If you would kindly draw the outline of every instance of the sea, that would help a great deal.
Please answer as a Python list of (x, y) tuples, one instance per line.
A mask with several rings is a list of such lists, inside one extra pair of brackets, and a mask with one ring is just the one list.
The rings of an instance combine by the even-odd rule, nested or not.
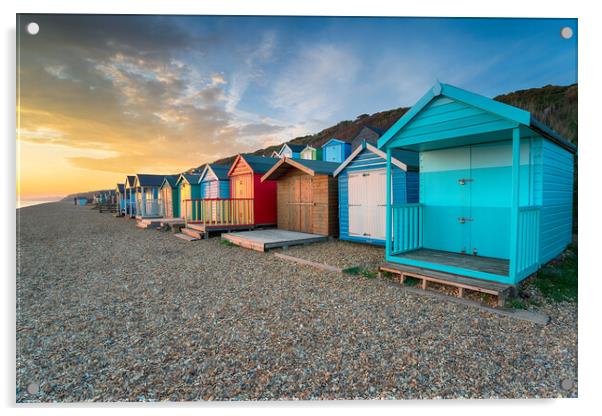
[(17, 209), (35, 205), (43, 204), (46, 203), (57, 202), (58, 200), (18, 200), (16, 201)]

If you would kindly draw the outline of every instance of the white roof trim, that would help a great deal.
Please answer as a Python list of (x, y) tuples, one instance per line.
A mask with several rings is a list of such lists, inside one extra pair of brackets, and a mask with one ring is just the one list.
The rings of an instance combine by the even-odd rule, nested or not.
[[(386, 153), (380, 150), (367, 142), (363, 141), (361, 145), (356, 148), (345, 161), (343, 161), (333, 174), (333, 177), (337, 177), (346, 167), (349, 163), (355, 159), (355, 157), (365, 149), (366, 149), (379, 156), (386, 160), (387, 158)], [(391, 163), (396, 166), (405, 171), (408, 171), (408, 166), (394, 157), (391, 158)]]

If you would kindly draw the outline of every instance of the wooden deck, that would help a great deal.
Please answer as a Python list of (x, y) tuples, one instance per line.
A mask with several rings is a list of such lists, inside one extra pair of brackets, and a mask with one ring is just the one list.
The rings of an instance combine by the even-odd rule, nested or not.
[(258, 251), (266, 251), (275, 248), (284, 248), (295, 245), (307, 244), (322, 241), (328, 240), (327, 236), (276, 229), (260, 230), (223, 234), (222, 239), (229, 241), (234, 244), (242, 247), (252, 249)]
[(379, 267), (379, 277), (382, 277), (382, 272), (386, 272), (398, 275), (400, 284), (404, 284), (406, 278), (411, 277), (421, 280), (421, 286), (425, 291), (429, 282), (450, 286), (457, 288), (457, 296), (461, 298), (464, 294), (464, 290), (469, 290), (489, 294), (498, 297), (498, 306), (503, 306), (506, 298), (513, 288), (512, 285), (479, 279), (417, 267), (391, 263), (385, 263)]
[(395, 255), (395, 257), (427, 262), (479, 271), (502, 276), (509, 276), (509, 260), (486, 257), (469, 255), (429, 249), (419, 249)]

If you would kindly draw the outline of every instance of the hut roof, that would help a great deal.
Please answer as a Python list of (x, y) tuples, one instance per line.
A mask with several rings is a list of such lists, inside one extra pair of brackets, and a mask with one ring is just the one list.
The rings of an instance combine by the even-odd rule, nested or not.
[[(333, 175), (335, 177), (339, 175), (357, 156), (361, 152), (366, 149), (375, 154), (386, 160), (387, 156), (386, 153), (380, 150), (371, 144), (364, 140), (363, 140), (359, 146), (339, 165)], [(396, 166), (405, 171), (412, 170), (417, 170), (417, 166), (410, 166), (402, 162), (393, 155), (392, 155), (391, 159), (391, 163)]]
[(332, 138), (326, 142), (321, 146), (324, 147), (331, 144), (332, 143), (340, 143), (344, 144), (349, 142), (346, 141), (341, 139), (334, 138)]
[(447, 84), (440, 83), (436, 83), (422, 98), (382, 135), (378, 142), (378, 147), (382, 148), (431, 102), (433, 100), (441, 96), (448, 97), (467, 104), (529, 128), (538, 134), (556, 143), (566, 149), (572, 152), (576, 152), (576, 146), (560, 135), (549, 128), (539, 121), (528, 111), (506, 104), (491, 99)]
[(279, 178), (291, 169), (298, 169), (312, 176), (319, 174), (328, 175), (333, 175), (333, 174), (339, 165), (338, 163), (316, 160), (296, 159), (286, 157), (281, 159), (262, 177), (262, 181), (278, 179)]
[(300, 152), (306, 147), (302, 145), (291, 144), (289, 143), (285, 143), (281, 148), (279, 153), (281, 154), (284, 148), (287, 147), (292, 151), (295, 152)]
[(230, 165), (226, 165), (213, 163), (214, 164), (207, 164), (204, 169), (199, 178), (199, 182), (202, 182), (205, 176), (210, 169), (216, 177), (220, 180), (228, 180), (228, 172), (230, 168)]
[(166, 175), (144, 174), (138, 174), (136, 175), (138, 186), (149, 187), (160, 187)]
[(228, 173), (229, 174), (235, 166), (239, 159), (242, 158), (251, 168), (255, 173), (264, 173), (268, 171), (274, 164), (280, 160), (279, 158), (266, 157), (246, 154), (240, 154), (239, 157), (231, 166)]
[(125, 177), (127, 178), (126, 179), (125, 186), (133, 187), (135, 183), (136, 176), (134, 175), (129, 175)]
[(118, 183), (116, 189), (117, 187), (117, 189), (119, 193), (123, 193), (125, 192), (125, 188), (124, 184), (120, 183)]
[(172, 188), (174, 188), (177, 186), (177, 182), (179, 177), (179, 175), (166, 175), (161, 185), (161, 187), (164, 187), (166, 183), (167, 184)]
[(190, 184), (194, 184), (195, 185), (199, 183), (199, 178), (202, 176), (199, 174), (181, 173), (183, 174), (178, 175), (177, 182), (177, 184), (181, 183), (184, 180)]

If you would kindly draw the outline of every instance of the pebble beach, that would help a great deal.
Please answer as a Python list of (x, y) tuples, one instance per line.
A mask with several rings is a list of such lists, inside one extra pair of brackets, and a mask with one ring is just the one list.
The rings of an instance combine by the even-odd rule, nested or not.
[[(550, 324), (541, 325), (496, 315), (474, 307), (410, 293), (386, 281), (331, 272), (292, 263), (268, 254), (222, 244), (219, 237), (190, 243), (176, 238), (171, 232), (138, 229), (133, 221), (61, 201), (17, 210), (16, 402), (279, 400), (492, 398), (542, 398), (577, 397), (577, 306), (576, 302), (543, 303), (540, 310), (550, 316)], [(375, 264), (383, 249), (338, 241), (285, 250), (289, 254), (345, 268)]]

